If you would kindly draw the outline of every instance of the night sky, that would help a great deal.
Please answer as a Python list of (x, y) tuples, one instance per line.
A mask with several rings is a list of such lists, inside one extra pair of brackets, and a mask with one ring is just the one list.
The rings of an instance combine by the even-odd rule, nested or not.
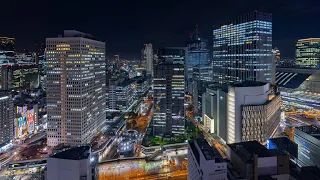
[(294, 57), (295, 41), (300, 38), (315, 37), (320, 37), (320, 0), (217, 0), (150, 0), (146, 1), (138, 0), (88, 0), (84, 1), (80, 0), (31, 0), (27, 1), (17, 0), (2, 0), (0, 13), (1, 17), (0, 36), (10, 36), (16, 38), (16, 50), (22, 52), (25, 48), (31, 50), (35, 49), (35, 44), (39, 44), (45, 42), (45, 37), (55, 37), (63, 32), (64, 29), (73, 29), (85, 32), (93, 35), (106, 42), (107, 55), (118, 54), (123, 58), (131, 59), (136, 58), (140, 58), (140, 51), (144, 43), (152, 43), (156, 48), (167, 46), (184, 46), (186, 41), (189, 40), (189, 33), (195, 30), (195, 24), (199, 24), (200, 36), (209, 40), (212, 45), (212, 33), (213, 25), (221, 25), (241, 14), (256, 10), (271, 13), (273, 14), (273, 46), (280, 49), (282, 57)]

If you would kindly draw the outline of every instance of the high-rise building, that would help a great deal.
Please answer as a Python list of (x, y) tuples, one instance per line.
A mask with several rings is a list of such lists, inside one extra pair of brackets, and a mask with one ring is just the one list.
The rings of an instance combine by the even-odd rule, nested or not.
[(204, 124), (204, 128), (206, 132), (214, 134), (225, 140), (226, 139), (227, 113), (227, 100), (226, 102), (227, 96), (227, 90), (223, 88), (212, 86), (210, 86), (206, 88), (206, 90), (202, 95), (202, 117)]
[(268, 83), (264, 83), (248, 81), (242, 83), (233, 85), (228, 87), (227, 104), (227, 143), (232, 143), (244, 141), (250, 141), (255, 140), (263, 143), (274, 134), (276, 129), (280, 122), (281, 106), (281, 99), (280, 94), (276, 92), (276, 88)]
[(198, 37), (194, 40), (187, 42), (188, 57), (187, 59), (188, 79), (192, 79), (193, 68), (197, 66), (199, 66), (210, 65), (211, 61), (210, 63), (209, 50), (207, 46), (208, 42), (208, 41), (204, 39), (202, 39)]
[(72, 146), (89, 143), (102, 126), (106, 117), (106, 99), (105, 54), (105, 43), (95, 39), (90, 35), (80, 32), (72, 30), (65, 30), (63, 36), (55, 38), (46, 38), (46, 45), (47, 71), (47, 101), (48, 123), (47, 142), (49, 146), (55, 146), (62, 143), (67, 144)]
[(5, 65), (2, 65), (1, 70), (1, 81), (0, 85), (2, 90), (8, 90), (15, 89), (13, 90), (26, 89), (31, 89), (38, 88), (39, 86), (39, 70), (38, 65), (30, 64), (9, 64)]
[(203, 180), (212, 179), (227, 180), (227, 163), (222, 157), (219, 152), (215, 147), (211, 147), (206, 140), (202, 137), (202, 139), (197, 139), (193, 141), (188, 141), (188, 180)]
[(320, 128), (316, 126), (310, 125), (312, 126), (306, 126), (296, 127), (295, 129), (294, 140), (298, 145), (298, 160), (297, 162), (299, 166), (318, 166), (320, 169), (320, 161), (319, 157), (320, 151)]
[(272, 51), (272, 15), (256, 11), (251, 13), (240, 16), (235, 20), (214, 30), (213, 31), (213, 54), (214, 80), (220, 83), (231, 83), (247, 81), (256, 81), (270, 83), (274, 84), (275, 66)]
[(153, 48), (151, 43), (147, 44), (145, 44), (142, 50), (143, 55), (142, 53), (143, 62), (146, 62), (146, 69), (148, 74), (152, 74), (153, 62)]
[(205, 90), (208, 85), (213, 83), (213, 69), (211, 65), (201, 65), (193, 67), (192, 82), (188, 87), (188, 88), (192, 89), (190, 90), (187, 89), (188, 92), (193, 92), (191, 93), (193, 96), (194, 112), (197, 114), (201, 115), (202, 109), (202, 95), (205, 91)]
[(109, 111), (126, 111), (133, 103), (136, 97), (136, 93), (135, 90), (137, 83), (137, 81), (132, 79), (128, 80), (110, 79), (109, 81), (109, 85), (108, 90), (109, 88), (108, 101), (108, 107)]
[(9, 143), (13, 138), (14, 132), (13, 128), (14, 116), (14, 106), (13, 101), (11, 95), (7, 92), (1, 92), (0, 95), (0, 110), (1, 108), (0, 115), (0, 154), (2, 151), (2, 146), (5, 144)]
[(153, 122), (153, 131), (154, 135), (180, 135), (184, 133), (185, 123), (184, 95), (185, 83), (185, 71), (184, 67), (185, 55), (185, 48), (164, 48), (159, 51), (159, 58), (160, 62), (154, 65), (154, 77), (153, 81), (154, 99), (154, 106), (155, 106)]
[(4, 63), (14, 63), (14, 55), (15, 49), (14, 47), (15, 43), (15, 39), (14, 38), (4, 37), (0, 37), (0, 65), (2, 65)]
[(297, 41), (296, 46), (296, 65), (302, 66), (303, 67), (320, 68), (320, 38), (309, 38), (307, 39), (301, 39)]

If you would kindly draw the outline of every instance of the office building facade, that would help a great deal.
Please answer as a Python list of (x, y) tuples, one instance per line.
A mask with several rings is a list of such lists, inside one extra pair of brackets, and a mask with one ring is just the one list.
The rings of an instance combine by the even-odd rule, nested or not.
[(105, 43), (94, 39), (91, 35), (72, 30), (66, 30), (63, 37), (51, 38), (46, 38), (47, 78), (47, 101), (48, 123), (47, 142), (49, 146), (56, 146), (63, 143), (73, 146), (89, 143), (102, 126), (106, 117), (106, 98), (105, 55)]
[(0, 37), (0, 65), (7, 63), (14, 63), (14, 59), (15, 47), (14, 49), (15, 44), (15, 40), (14, 38), (4, 37)]
[(306, 126), (296, 127), (295, 129), (294, 140), (298, 145), (298, 160), (297, 162), (299, 166), (318, 166), (320, 169), (320, 161), (319, 157), (320, 151), (320, 128), (312, 125), (310, 126)]
[(181, 135), (184, 133), (185, 123), (184, 95), (185, 83), (185, 71), (184, 67), (185, 53), (185, 48), (167, 48), (160, 50), (159, 54), (160, 62), (154, 65), (154, 77), (153, 81), (154, 99), (154, 103), (155, 111), (154, 109), (153, 127), (153, 131), (154, 135)]
[(227, 95), (228, 95), (227, 91), (219, 87), (209, 87), (205, 89), (207, 90), (206, 91), (202, 96), (202, 118), (204, 123), (204, 127), (206, 131), (206, 132), (214, 134), (215, 134), (226, 141), (226, 137), (227, 115)]
[(212, 179), (227, 180), (227, 164), (222, 157), (219, 152), (215, 147), (211, 147), (207, 142), (206, 140), (202, 139), (197, 139), (193, 141), (188, 141), (188, 180), (201, 180)]
[(187, 63), (188, 75), (188, 79), (192, 79), (193, 69), (194, 67), (199, 66), (210, 65), (211, 63), (209, 55), (209, 50), (207, 44), (208, 46), (208, 41), (204, 39), (202, 39), (198, 37), (194, 40), (187, 42), (187, 49), (188, 53), (187, 54), (188, 56)]
[(148, 74), (152, 74), (153, 64), (153, 48), (151, 43), (147, 44), (145, 44), (142, 50), (142, 54), (143, 62), (147, 63), (146, 64), (146, 69)]
[(319, 69), (320, 65), (320, 38), (309, 38), (307, 39), (301, 39), (297, 41), (296, 46), (296, 65), (303, 67), (314, 68), (315, 68)]
[(223, 83), (231, 83), (247, 81), (256, 81), (270, 83), (274, 83), (275, 65), (272, 50), (272, 15), (265, 13), (255, 11), (255, 12), (240, 16), (235, 20), (214, 30), (213, 31), (213, 66), (214, 78), (216, 82)]
[(12, 90), (27, 89), (31, 89), (38, 88), (40, 79), (39, 78), (39, 72), (38, 65), (32, 64), (10, 64), (6, 65), (1, 66), (1, 89), (4, 90)]
[(236, 84), (232, 85), (228, 88), (227, 103), (227, 143), (231, 143), (256, 140), (263, 144), (266, 140), (274, 134), (276, 129), (280, 122), (281, 106), (281, 98), (279, 93), (275, 92), (276, 87), (272, 86), (268, 83), (250, 82), (249, 81), (240, 84)]
[(13, 128), (14, 116), (14, 106), (13, 101), (11, 95), (7, 92), (1, 92), (0, 95), (0, 109), (1, 107), (0, 116), (0, 152), (2, 152), (1, 149), (3, 144), (5, 144), (9, 142), (13, 139), (14, 132)]

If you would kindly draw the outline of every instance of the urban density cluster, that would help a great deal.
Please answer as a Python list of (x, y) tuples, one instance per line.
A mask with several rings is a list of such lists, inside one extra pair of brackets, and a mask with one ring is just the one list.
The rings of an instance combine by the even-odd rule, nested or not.
[(198, 25), (183, 47), (168, 47), (156, 48), (150, 43), (144, 44), (139, 60), (126, 60), (117, 55), (106, 58), (105, 43), (92, 35), (74, 30), (65, 30), (62, 35), (47, 38), (39, 51), (19, 53), (15, 51), (15, 37), (0, 37), (0, 61), (1, 65), (0, 92), (0, 179), (61, 180), (85, 180), (170, 179), (209, 180), (261, 180), (266, 179), (289, 180), (320, 179), (320, 38), (313, 37), (297, 40), (295, 59), (282, 58), (279, 49), (272, 44), (272, 15), (264, 12), (254, 11), (235, 18), (218, 27), (214, 26), (211, 37), (200, 37)]

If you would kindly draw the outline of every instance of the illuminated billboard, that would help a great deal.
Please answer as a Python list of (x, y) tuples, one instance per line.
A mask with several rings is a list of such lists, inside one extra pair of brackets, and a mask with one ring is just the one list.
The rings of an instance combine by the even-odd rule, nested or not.
[(14, 124), (15, 124), (15, 137), (18, 138), (24, 138), (27, 134), (31, 134), (33, 133), (35, 129), (34, 126), (35, 116), (34, 109), (32, 108), (28, 108), (28, 106), (25, 106), (21, 107), (17, 106), (16, 109), (16, 116)]

